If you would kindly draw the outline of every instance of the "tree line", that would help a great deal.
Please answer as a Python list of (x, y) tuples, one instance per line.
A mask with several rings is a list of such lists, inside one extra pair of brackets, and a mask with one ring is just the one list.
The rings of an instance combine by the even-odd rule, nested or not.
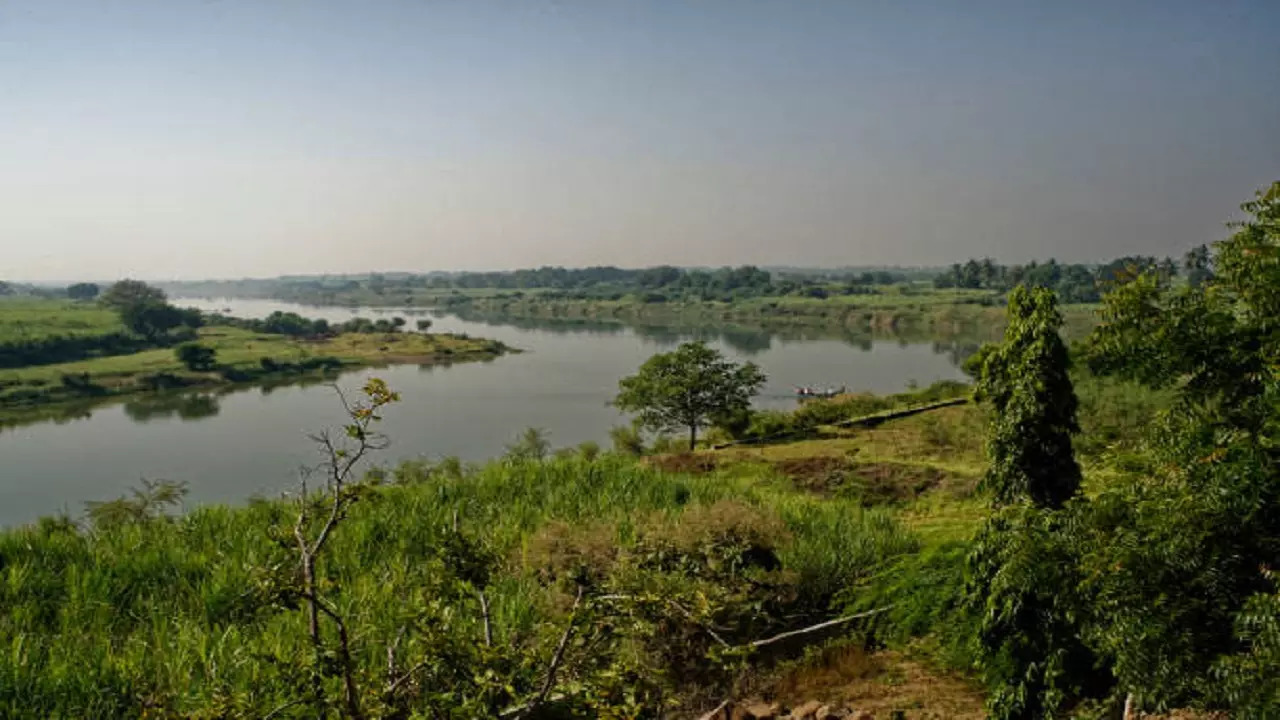
[(957, 262), (934, 278), (934, 286), (940, 288), (980, 289), (1007, 292), (1020, 285), (1049, 288), (1055, 291), (1061, 301), (1069, 303), (1096, 303), (1106, 291), (1146, 273), (1151, 274), (1166, 283), (1181, 275), (1191, 285), (1199, 285), (1212, 275), (1210, 254), (1207, 246), (1201, 245), (1187, 252), (1179, 264), (1170, 257), (1159, 258), (1152, 256), (1125, 256), (1100, 265), (1060, 263), (1053, 259), (1043, 263), (1033, 261), (1024, 265), (1006, 265), (995, 262), (991, 258), (971, 259), (962, 264)]

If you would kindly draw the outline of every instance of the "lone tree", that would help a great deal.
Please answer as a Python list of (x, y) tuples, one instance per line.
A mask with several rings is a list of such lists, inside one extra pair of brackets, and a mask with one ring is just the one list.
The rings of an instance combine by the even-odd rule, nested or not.
[(127, 308), (151, 304), (167, 304), (167, 296), (163, 291), (140, 281), (126, 279), (115, 283), (101, 295), (100, 300), (102, 304), (122, 312)]
[(722, 354), (700, 342), (688, 342), (672, 352), (654, 355), (643, 364), (637, 374), (620, 380), (620, 391), (612, 404), (625, 412), (637, 413), (642, 425), (654, 431), (688, 429), (690, 451), (695, 448), (698, 429), (709, 424), (712, 418), (748, 409), (752, 398), (767, 378), (754, 362), (739, 365), (725, 359)]
[(91, 283), (76, 283), (68, 287), (66, 291), (68, 297), (74, 300), (85, 301), (93, 300), (98, 297), (100, 290), (98, 285)]
[(114, 284), (99, 297), (102, 304), (116, 310), (120, 315), (123, 322), (130, 330), (152, 341), (157, 340), (170, 330), (184, 324), (199, 324), (199, 315), (170, 306), (163, 291), (139, 281), (125, 279)]
[(1039, 507), (1057, 508), (1078, 492), (1082, 475), (1073, 453), (1071, 436), (1079, 431), (1077, 412), (1078, 403), (1068, 372), (1070, 365), (1068, 351), (1058, 331), (1063, 322), (1053, 293), (1050, 289), (1019, 286), (1010, 293), (1008, 301), (1008, 324), (1003, 343), (986, 351), (978, 384), (979, 397), (990, 402), (994, 412), (988, 443), (991, 464), (983, 481), (997, 506), (1027, 500)]
[(1071, 436), (1077, 431), (1077, 400), (1068, 373), (1070, 357), (1058, 331), (1063, 322), (1052, 290), (1019, 286), (1008, 295), (1008, 326), (1002, 343), (983, 350), (977, 397), (990, 403), (993, 411), (988, 440), (990, 465), (982, 484), (990, 494), (993, 511), (977, 535), (969, 560), (969, 606), (979, 619), (978, 632), (982, 668), (989, 686), (988, 713), (997, 720), (1030, 720), (1056, 716), (1071, 698), (1093, 693), (1097, 683), (1094, 657), (1083, 643), (1071, 609), (1077, 601), (1070, 592), (1080, 583), (1060, 510), (1079, 490), (1082, 474), (1074, 457)]

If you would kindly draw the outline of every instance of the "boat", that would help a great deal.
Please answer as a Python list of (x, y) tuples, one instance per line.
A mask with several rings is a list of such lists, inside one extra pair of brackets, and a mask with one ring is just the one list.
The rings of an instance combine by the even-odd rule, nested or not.
[(847, 392), (846, 386), (841, 386), (838, 388), (823, 388), (803, 386), (795, 387), (795, 393), (798, 398), (803, 399), (829, 399)]

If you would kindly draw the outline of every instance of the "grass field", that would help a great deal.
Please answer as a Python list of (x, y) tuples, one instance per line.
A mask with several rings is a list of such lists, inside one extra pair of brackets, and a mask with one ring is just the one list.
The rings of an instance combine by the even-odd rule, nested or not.
[(15, 299), (0, 301), (0, 344), (18, 340), (36, 340), (51, 336), (94, 336), (126, 331), (116, 313), (93, 303), (63, 302), (59, 301)]

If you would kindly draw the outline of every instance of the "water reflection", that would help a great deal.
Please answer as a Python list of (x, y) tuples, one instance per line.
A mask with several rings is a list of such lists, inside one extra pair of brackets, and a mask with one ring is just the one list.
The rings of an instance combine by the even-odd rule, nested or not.
[[(158, 395), (90, 399), (74, 404), (9, 412), (9, 427), (0, 434), (0, 526), (26, 520), (82, 500), (122, 493), (140, 477), (163, 477), (190, 482), (192, 502), (241, 501), (255, 493), (271, 494), (296, 483), (296, 467), (315, 461), (308, 434), (341, 423), (343, 417), (332, 393), (313, 386), (335, 382), (351, 388), (372, 374), (383, 378), (406, 399), (388, 411), (384, 430), (394, 443), (384, 459), (454, 455), (472, 462), (494, 457), (525, 427), (544, 427), (557, 447), (589, 440), (607, 445), (609, 427), (626, 422), (607, 402), (616, 394), (618, 379), (633, 372), (646, 358), (691, 338), (704, 339), (733, 359), (752, 358), (770, 377), (755, 403), (761, 408), (784, 409), (795, 407), (794, 385), (847, 386), (858, 391), (899, 392), (913, 379), (921, 384), (962, 377), (955, 367), (979, 342), (958, 336), (927, 337), (916, 343), (910, 336), (841, 327), (764, 327), (739, 324), (657, 323), (626, 324), (611, 320), (477, 318), (434, 313), (437, 331), (493, 338), (525, 351), (484, 362), (414, 365), (350, 371), (350, 375), (287, 377), (246, 385), (191, 389)], [(341, 322), (373, 312), (364, 308), (312, 308), (267, 301), (212, 301), (203, 306), (246, 317), (261, 317), (278, 310)]]
[(176, 417), (183, 420), (198, 420), (215, 416), (220, 412), (220, 405), (217, 397), (210, 393), (164, 393), (155, 395), (143, 395), (125, 402), (122, 409), (127, 416), (136, 423), (144, 424), (154, 420)]

